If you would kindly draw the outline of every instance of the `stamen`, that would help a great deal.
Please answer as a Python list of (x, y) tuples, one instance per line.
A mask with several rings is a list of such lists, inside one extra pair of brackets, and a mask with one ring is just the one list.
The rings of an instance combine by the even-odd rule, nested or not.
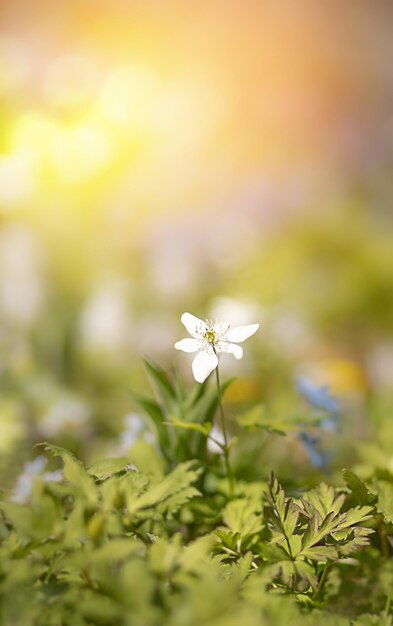
[(214, 344), (216, 340), (216, 334), (214, 330), (210, 329), (208, 329), (204, 334), (203, 338), (211, 344)]

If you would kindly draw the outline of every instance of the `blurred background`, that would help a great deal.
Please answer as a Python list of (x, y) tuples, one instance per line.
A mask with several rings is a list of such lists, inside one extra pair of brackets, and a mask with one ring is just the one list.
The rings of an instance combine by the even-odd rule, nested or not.
[[(393, 470), (393, 301), (393, 55), (393, 4), (389, 1), (263, 1), (125, 0), (12, 1), (1, 3), (0, 70), (1, 111), (0, 164), (0, 484), (12, 484), (37, 441), (48, 440), (69, 447), (87, 460), (126, 451), (140, 431), (129, 390), (144, 390), (149, 385), (140, 357), (145, 354), (165, 367), (176, 367), (192, 387), (189, 355), (175, 353), (172, 343), (186, 335), (179, 318), (186, 309), (204, 318), (217, 316), (234, 324), (261, 322), (261, 329), (246, 347), (244, 361), (223, 360), (224, 376), (239, 375), (227, 396), (229, 418), (252, 405), (262, 406), (272, 419), (282, 419), (304, 409), (304, 397), (295, 387), (299, 377), (320, 389), (325, 384), (340, 404), (340, 426), (328, 453), (334, 464), (379, 462)], [(283, 472), (327, 472), (312, 456), (297, 434), (254, 453), (259, 473), (273, 463)]]

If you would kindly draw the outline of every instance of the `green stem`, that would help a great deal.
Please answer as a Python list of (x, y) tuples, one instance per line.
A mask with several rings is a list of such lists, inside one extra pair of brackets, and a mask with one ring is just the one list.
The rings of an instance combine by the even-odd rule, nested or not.
[(390, 592), (387, 596), (386, 604), (385, 605), (384, 615), (387, 619), (389, 615), (390, 606), (391, 602), (391, 594)]
[(324, 567), (318, 586), (314, 594), (314, 599), (318, 598), (317, 597), (321, 592), (322, 591), (326, 581), (327, 575), (329, 571), (331, 564), (328, 560)]
[(229, 454), (228, 437), (226, 428), (225, 419), (222, 401), (222, 395), (220, 383), (219, 369), (217, 364), (216, 371), (216, 376), (218, 399), (219, 410), (222, 430), (224, 439), (224, 444), (222, 447), (224, 455), (224, 459), (229, 488), (229, 495), (231, 499), (233, 497), (234, 485), (233, 474), (232, 469), (230, 463)]
[(383, 519), (381, 515), (376, 515), (378, 516), (375, 516), (376, 525), (380, 541), (382, 555), (386, 558), (389, 556), (389, 548), (387, 540), (386, 533), (383, 526)]

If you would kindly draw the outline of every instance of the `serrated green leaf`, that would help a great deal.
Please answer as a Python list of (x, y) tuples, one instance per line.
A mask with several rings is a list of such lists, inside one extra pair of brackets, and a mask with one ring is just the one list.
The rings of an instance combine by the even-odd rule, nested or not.
[(154, 446), (143, 440), (138, 440), (132, 447), (130, 453), (133, 462), (139, 471), (152, 476), (156, 479), (161, 479), (165, 472), (165, 465), (164, 460), (161, 455), (160, 451), (156, 450)]
[(303, 550), (295, 556), (305, 558), (323, 563), (324, 563), (328, 560), (334, 561), (338, 559), (338, 554), (336, 548), (332, 546), (320, 546), (315, 546), (307, 548)]
[(267, 417), (265, 406), (259, 405), (241, 415), (236, 417), (236, 422), (243, 428), (250, 430), (255, 430), (259, 429), (268, 431), (269, 432), (284, 436), (290, 431), (295, 430), (296, 426), (288, 424), (284, 421)]
[(373, 510), (373, 506), (360, 506), (350, 509), (342, 514), (342, 519), (340, 523), (341, 528), (346, 528), (368, 521), (372, 517), (371, 513)]
[(321, 519), (325, 518), (327, 514), (332, 513), (337, 516), (343, 505), (345, 500), (345, 495), (336, 493), (333, 487), (328, 485), (325, 483), (321, 483), (315, 488), (305, 494), (302, 500), (310, 503), (320, 515)]
[(373, 505), (377, 500), (377, 496), (370, 491), (367, 487), (364, 482), (359, 479), (357, 475), (348, 469), (343, 469), (343, 476), (346, 483), (351, 491), (354, 504), (359, 505)]
[(295, 530), (301, 510), (299, 506), (290, 498), (286, 499), (284, 491), (279, 483), (272, 473), (269, 484), (269, 494), (265, 494), (268, 501), (272, 508), (272, 514), (270, 519), (276, 532), (273, 533), (272, 541), (276, 543), (283, 543), (284, 539), (288, 545), (289, 539)]
[(261, 515), (262, 510), (261, 503), (254, 499), (235, 499), (228, 503), (223, 512), (223, 521), (233, 532), (238, 532), (243, 536), (259, 533), (263, 526)]
[(162, 514), (166, 514), (172, 516), (178, 512), (186, 503), (195, 498), (201, 496), (201, 492), (193, 486), (187, 486), (189, 487), (184, 487), (166, 498), (165, 501), (157, 505), (157, 512)]
[(389, 523), (393, 523), (393, 485), (389, 482), (382, 480), (378, 480), (375, 486), (375, 489), (378, 496), (377, 510), (384, 516), (385, 521)]
[(349, 556), (354, 552), (363, 548), (369, 544), (370, 540), (370, 535), (376, 532), (372, 529), (363, 527), (356, 527), (346, 530), (339, 532), (333, 534), (333, 538), (338, 541), (338, 550), (341, 556), (345, 557)]
[(260, 543), (257, 549), (260, 556), (269, 563), (273, 563), (282, 561), (290, 558), (287, 552), (279, 545), (271, 543), (268, 544), (264, 543)]
[(119, 458), (105, 459), (94, 462), (91, 466), (87, 468), (87, 473), (96, 478), (100, 480), (106, 479), (118, 473), (122, 472), (126, 470), (130, 467), (131, 461), (126, 457), (117, 457)]
[(340, 528), (340, 518), (336, 516), (331, 511), (323, 520), (321, 524), (318, 523), (318, 519), (314, 516), (310, 521), (304, 534), (302, 540), (302, 552), (306, 549), (314, 546), (330, 534)]
[(178, 494), (177, 498), (181, 499), (181, 491), (188, 490), (185, 495), (186, 500), (200, 494), (194, 488), (190, 489), (192, 483), (196, 481), (200, 474), (201, 470), (195, 468), (194, 462), (186, 462), (177, 466), (172, 472), (164, 477), (160, 482), (149, 487), (147, 491), (131, 503), (128, 509), (128, 513), (132, 515), (156, 505), (159, 505), (162, 512), (170, 510), (171, 502), (174, 507), (174, 495)]
[(71, 484), (75, 493), (80, 495), (85, 498), (90, 502), (96, 502), (97, 498), (97, 491), (93, 480), (86, 471), (81, 461), (80, 461), (71, 453), (65, 449), (45, 442), (39, 445), (44, 446), (45, 450), (56, 456), (60, 457), (63, 461), (64, 467), (63, 471), (64, 479)]

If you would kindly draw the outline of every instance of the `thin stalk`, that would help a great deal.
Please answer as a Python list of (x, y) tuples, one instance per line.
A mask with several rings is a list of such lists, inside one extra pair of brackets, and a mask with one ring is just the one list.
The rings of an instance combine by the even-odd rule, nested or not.
[(232, 469), (230, 463), (229, 454), (228, 437), (226, 428), (225, 419), (222, 401), (222, 395), (220, 383), (219, 369), (217, 364), (216, 371), (216, 381), (217, 385), (218, 401), (221, 424), (221, 428), (223, 433), (224, 440), (224, 444), (222, 447), (224, 455), (224, 460), (226, 472), (228, 480), (229, 490), (229, 495), (231, 499), (233, 497), (234, 485), (233, 474)]
[(378, 515), (375, 517), (376, 525), (380, 541), (382, 555), (386, 558), (389, 556), (389, 547), (384, 526), (383, 528), (382, 516)]
[(325, 565), (317, 588), (314, 594), (314, 599), (318, 598), (317, 597), (321, 592), (322, 591), (325, 584), (328, 573), (331, 566), (331, 564), (328, 560)]
[[(389, 615), (390, 606), (391, 602), (391, 598), (392, 594), (390, 592), (387, 596), (387, 598), (384, 611), (384, 616), (386, 617), (386, 621), (388, 619)], [(391, 620), (389, 623), (391, 624)]]

